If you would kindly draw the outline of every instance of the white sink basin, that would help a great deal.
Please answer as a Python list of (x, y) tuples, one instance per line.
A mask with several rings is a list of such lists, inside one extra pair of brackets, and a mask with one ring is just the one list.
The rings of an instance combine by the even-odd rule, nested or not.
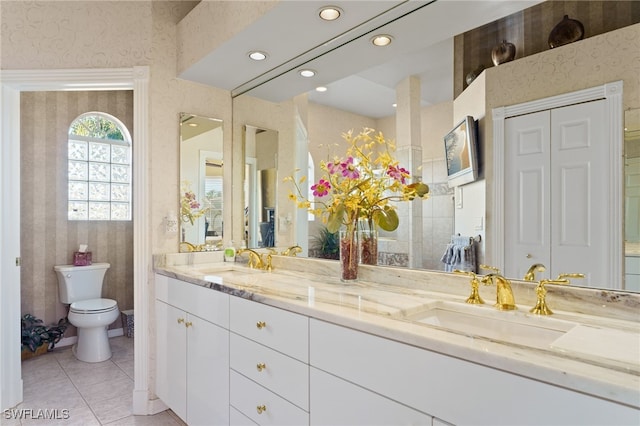
[(550, 349), (553, 342), (577, 325), (573, 322), (546, 317), (541, 317), (522, 311), (498, 311), (490, 305), (470, 305), (459, 303), (437, 301), (425, 305), (423, 310), (405, 317), (404, 319), (442, 329), (471, 337), (478, 337), (495, 341), (503, 342), (544, 349)]

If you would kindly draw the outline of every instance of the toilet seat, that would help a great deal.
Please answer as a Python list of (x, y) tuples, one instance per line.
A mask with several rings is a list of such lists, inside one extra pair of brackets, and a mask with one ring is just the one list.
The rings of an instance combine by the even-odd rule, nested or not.
[(117, 309), (117, 301), (110, 299), (105, 299), (102, 298), (98, 299), (92, 299), (74, 302), (70, 306), (70, 312), (80, 314), (97, 314), (109, 312)]

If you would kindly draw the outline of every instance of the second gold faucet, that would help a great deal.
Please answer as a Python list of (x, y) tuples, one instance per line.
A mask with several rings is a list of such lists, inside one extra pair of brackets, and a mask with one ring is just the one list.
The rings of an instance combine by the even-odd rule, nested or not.
[(508, 280), (500, 274), (498, 269), (494, 267), (485, 265), (479, 265), (483, 269), (495, 271), (486, 275), (480, 281), (485, 285), (490, 285), (492, 284), (496, 285), (496, 300), (495, 307), (500, 310), (512, 310), (516, 309), (515, 300), (509, 279)]

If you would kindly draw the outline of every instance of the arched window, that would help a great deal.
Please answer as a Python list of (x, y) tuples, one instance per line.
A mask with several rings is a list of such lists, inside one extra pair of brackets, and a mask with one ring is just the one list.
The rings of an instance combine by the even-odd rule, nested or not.
[(72, 122), (69, 128), (68, 145), (68, 220), (131, 220), (131, 137), (123, 123), (109, 114), (97, 112), (90, 112), (81, 115)]

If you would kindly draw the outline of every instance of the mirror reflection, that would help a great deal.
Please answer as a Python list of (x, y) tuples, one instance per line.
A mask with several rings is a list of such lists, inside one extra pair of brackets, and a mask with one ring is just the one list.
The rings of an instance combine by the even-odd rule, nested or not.
[(278, 148), (278, 131), (266, 129), (246, 124), (243, 128), (244, 151), (245, 155), (244, 192), (244, 245), (249, 248), (264, 248), (275, 247), (277, 190), (278, 184), (277, 174), (278, 160), (277, 156)]
[[(442, 138), (461, 117), (457, 106), (452, 105), (452, 100), (430, 105), (421, 104), (419, 119), (412, 121), (397, 114), (386, 116), (369, 116), (314, 102), (322, 95), (311, 92), (297, 96), (292, 100), (274, 103), (270, 116), (290, 110), (282, 105), (295, 104), (304, 113), (300, 122), (304, 124), (310, 153), (314, 159), (315, 168), (319, 171), (319, 160), (326, 159), (326, 151), (315, 147), (341, 142), (340, 134), (350, 129), (358, 130), (365, 126), (383, 131), (386, 136), (396, 139), (405, 139), (416, 126), (421, 128), (422, 152), (422, 178), (432, 188), (431, 198), (423, 203), (422, 220), (422, 265), (410, 264), (401, 253), (408, 253), (407, 244), (400, 244), (396, 238), (381, 241), (388, 246), (379, 251), (395, 254), (394, 260), (401, 259), (393, 266), (406, 265), (413, 268), (444, 270), (445, 266), (440, 260), (453, 235), (458, 233), (478, 240), (478, 263), (491, 263), (495, 253), (485, 253), (485, 247), (491, 247), (494, 231), (487, 227), (492, 214), (491, 208), (492, 186), (495, 174), (490, 143), (492, 121), (490, 108), (522, 102), (525, 95), (532, 99), (549, 95), (548, 88), (537, 87), (534, 83), (539, 81), (535, 74), (527, 81), (527, 70), (522, 69), (523, 62), (515, 62), (491, 69), (476, 78), (481, 83), (488, 73), (521, 75), (521, 79), (505, 77), (510, 88), (527, 87), (528, 94), (517, 90), (504, 90), (492, 86), (493, 91), (480, 94), (482, 101), (472, 99), (476, 93), (465, 89), (464, 98), (468, 101), (463, 111), (475, 118), (484, 137), (480, 142), (481, 170), (487, 174), (478, 182), (462, 186), (456, 190), (447, 187)], [(638, 202), (630, 183), (637, 182), (636, 148), (628, 142), (630, 135), (625, 133), (626, 170), (625, 229), (617, 229), (626, 236), (625, 260), (625, 290), (640, 291), (640, 286), (630, 275), (640, 275), (640, 266), (635, 263), (640, 257), (637, 240), (632, 235), (639, 227)], [(616, 70), (607, 68), (606, 81), (624, 80), (624, 108), (637, 108), (637, 90), (633, 84), (626, 84), (632, 70), (626, 67), (629, 61), (620, 59), (625, 65)], [(310, 254), (322, 251), (323, 241), (329, 248), (332, 240), (322, 233), (322, 224), (310, 222), (296, 214), (293, 225), (297, 229), (308, 226)], [(604, 50), (594, 41), (586, 39), (579, 45), (581, 54), (592, 59), (594, 66), (623, 56), (622, 48), (619, 53), (610, 49)], [(569, 93), (574, 86), (585, 87), (580, 70), (572, 70), (571, 79), (562, 88), (557, 84), (552, 89), (554, 94)], [(419, 73), (416, 68), (410, 74), (396, 75), (397, 86), (392, 89), (396, 99), (407, 102), (406, 92), (403, 96), (398, 89), (404, 81)], [(295, 142), (285, 137), (294, 131), (285, 125), (276, 127), (285, 138), (281, 141), (284, 150), (295, 147)], [(357, 73), (352, 78), (359, 79), (383, 74), (381, 66)], [(353, 86), (339, 83), (349, 81), (348, 77), (335, 82), (322, 82), (331, 90), (335, 84), (336, 90)], [(365, 97), (367, 90), (358, 89), (356, 93), (345, 90), (343, 95), (352, 99)], [(407, 221), (402, 221), (397, 233), (404, 235), (412, 231), (402, 228)], [(282, 245), (302, 243), (295, 239), (282, 239)], [(280, 121), (293, 122), (299, 118), (291, 114)], [(237, 118), (242, 122), (251, 122), (252, 117), (248, 115)], [(628, 131), (631, 112), (627, 111), (625, 123)], [(261, 114), (265, 114), (264, 109), (265, 101), (260, 98)], [(373, 105), (376, 101), (368, 96), (366, 102)], [(251, 98), (252, 93), (248, 92), (241, 98)], [(280, 174), (291, 173), (289, 169), (283, 169)], [(602, 287), (610, 287), (610, 283), (600, 283)], [(413, 94), (421, 88), (412, 86)], [(542, 49), (542, 54), (554, 58)], [(555, 17), (546, 17), (554, 23)], [(422, 78), (421, 87), (427, 86)], [(487, 58), (471, 58), (478, 61)], [(574, 285), (580, 285), (577, 279)]]
[(640, 109), (630, 109), (625, 112), (625, 127), (624, 131), (625, 147), (625, 289), (636, 292), (640, 292)]
[(222, 124), (221, 120), (188, 113), (180, 113), (180, 191), (181, 195), (180, 204), (180, 251), (197, 251), (218, 249), (222, 245), (223, 229), (223, 203), (222, 199), (223, 191), (223, 157), (222, 153), (223, 141)]

